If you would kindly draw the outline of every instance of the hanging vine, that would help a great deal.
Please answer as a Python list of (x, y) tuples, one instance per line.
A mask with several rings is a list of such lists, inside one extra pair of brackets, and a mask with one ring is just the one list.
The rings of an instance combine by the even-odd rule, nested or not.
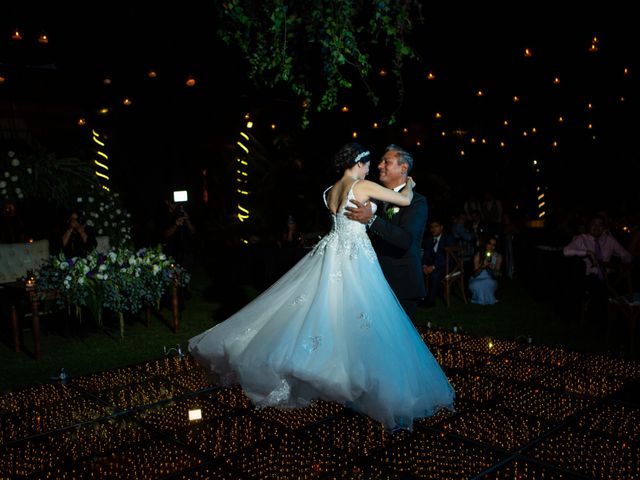
[[(405, 60), (417, 56), (408, 39), (414, 28), (414, 19), (422, 21), (420, 3), (416, 0), (320, 0), (314, 1), (294, 0), (287, 2), (283, 0), (229, 0), (219, 3), (220, 24), (219, 35), (226, 44), (238, 47), (248, 62), (250, 77), (257, 87), (273, 87), (284, 85), (300, 98), (303, 106), (303, 127), (309, 124), (309, 111), (315, 106), (316, 111), (331, 110), (337, 106), (339, 91), (353, 87), (352, 79), (354, 71), (361, 81), (367, 95), (375, 106), (378, 102), (378, 94), (374, 92), (368, 80), (372, 71), (372, 52), (387, 57), (397, 84), (398, 107), (402, 104), (404, 93), (401, 71)], [(390, 121), (394, 120), (392, 112)]]

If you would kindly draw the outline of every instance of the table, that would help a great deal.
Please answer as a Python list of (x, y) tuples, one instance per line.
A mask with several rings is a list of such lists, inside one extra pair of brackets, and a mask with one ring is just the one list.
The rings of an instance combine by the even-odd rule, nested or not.
[[(8, 291), (10, 314), (10, 318), (14, 351), (19, 353), (22, 349), (21, 332), (18, 311), (18, 305), (21, 299), (26, 299), (32, 319), (32, 329), (34, 341), (34, 352), (36, 359), (41, 359), (40, 326), (40, 319), (39, 312), (40, 302), (33, 285), (20, 281), (5, 283), (1, 285)], [(53, 292), (50, 294), (53, 299), (55, 294)]]

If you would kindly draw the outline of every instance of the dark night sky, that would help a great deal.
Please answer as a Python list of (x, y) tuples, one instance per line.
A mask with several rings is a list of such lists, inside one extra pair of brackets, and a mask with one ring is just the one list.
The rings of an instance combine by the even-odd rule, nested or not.
[[(601, 195), (617, 195), (617, 206), (638, 201), (634, 180), (638, 176), (640, 151), (636, 145), (638, 94), (636, 39), (626, 24), (624, 11), (609, 3), (606, 11), (576, 12), (560, 16), (554, 10), (506, 11), (461, 8), (458, 4), (423, 9), (424, 20), (414, 39), (421, 60), (408, 62), (405, 71), (406, 97), (396, 125), (373, 131), (370, 124), (392, 111), (396, 97), (392, 78), (373, 79), (381, 94), (381, 107), (377, 110), (365, 101), (359, 83), (342, 98), (351, 106), (350, 114), (313, 115), (311, 128), (302, 135), (284, 135), (287, 124), (296, 127), (295, 100), (273, 92), (256, 92), (247, 79), (240, 53), (221, 44), (216, 35), (215, 6), (186, 5), (183, 9), (131, 6), (128, 10), (92, 5), (73, 10), (53, 4), (31, 8), (26, 1), (0, 16), (0, 71), (8, 77), (0, 89), (0, 117), (7, 115), (7, 104), (29, 112), (24, 114), (50, 144), (79, 134), (75, 122), (82, 114), (111, 133), (121, 168), (120, 180), (136, 202), (163, 194), (180, 183), (190, 182), (202, 166), (210, 169), (214, 185), (225, 184), (220, 161), (234, 142), (244, 111), (252, 111), (259, 118), (282, 125), (278, 134), (293, 144), (291, 155), (304, 157), (306, 174), (319, 182), (328, 181), (327, 169), (319, 166), (356, 130), (361, 141), (379, 150), (389, 141), (412, 148), (421, 167), (415, 176), (433, 190), (434, 201), (453, 202), (470, 189), (492, 188), (506, 196), (526, 195), (534, 181), (529, 163), (536, 158), (545, 166), (541, 178), (559, 203), (585, 202)], [(115, 107), (109, 119), (99, 121), (93, 112), (102, 105), (116, 105), (126, 94), (134, 101), (132, 107)], [(10, 40), (10, 30), (18, 25), (26, 38), (18, 44)], [(50, 35), (51, 43), (42, 47), (33, 39), (42, 29)], [(195, 75), (199, 84), (191, 90), (183, 85), (188, 74)], [(600, 38), (598, 53), (587, 52), (593, 35)], [(589, 184), (596, 177), (603, 188), (593, 193)], [(158, 79), (150, 80), (145, 74), (151, 68), (158, 70)], [(538, 133), (524, 139), (521, 132), (536, 127)], [(522, 56), (525, 46), (534, 50), (532, 59)], [(274, 139), (265, 133), (261, 140), (269, 147)], [(431, 83), (424, 76), (431, 70), (438, 76)], [(160, 161), (171, 162), (173, 168), (158, 169)], [(487, 140), (487, 145), (471, 144), (471, 138)], [(551, 83), (556, 74), (562, 78), (559, 88)], [(105, 75), (113, 79), (110, 87), (101, 83)], [(141, 189), (138, 180), (142, 173), (148, 180)], [(622, 76), (623, 67), (630, 67), (631, 76)], [(567, 118), (562, 126), (556, 122), (559, 115)], [(555, 139), (561, 145), (555, 150), (549, 146)], [(486, 92), (482, 98), (475, 96), (478, 88)], [(522, 98), (516, 106), (512, 99), (514, 94)], [(443, 120), (435, 120), (435, 112), (442, 112)], [(505, 141), (509, 148), (501, 149), (498, 141)], [(590, 161), (597, 164), (595, 170), (585, 165)], [(462, 130), (466, 134), (456, 137), (452, 132)], [(442, 180), (449, 188), (436, 188)], [(616, 189), (605, 188), (620, 180)], [(605, 173), (610, 165), (615, 173)]]

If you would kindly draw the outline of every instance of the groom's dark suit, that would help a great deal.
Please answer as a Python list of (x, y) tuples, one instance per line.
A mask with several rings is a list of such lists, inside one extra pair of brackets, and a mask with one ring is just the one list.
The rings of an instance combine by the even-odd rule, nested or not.
[[(369, 228), (370, 237), (385, 277), (408, 315), (413, 319), (419, 302), (426, 295), (422, 266), (421, 248), (428, 210), (426, 197), (414, 191), (411, 204), (406, 207), (395, 207), (400, 209), (392, 217), (379, 207), (376, 219)], [(387, 210), (394, 207), (390, 205)]]

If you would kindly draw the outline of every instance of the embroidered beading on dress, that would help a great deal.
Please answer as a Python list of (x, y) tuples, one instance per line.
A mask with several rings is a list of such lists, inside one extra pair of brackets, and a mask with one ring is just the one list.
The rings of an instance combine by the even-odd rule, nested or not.
[(364, 330), (368, 330), (371, 326), (371, 322), (368, 314), (364, 312), (362, 313), (361, 313), (359, 317), (360, 323), (360, 328)]
[(338, 255), (345, 257), (351, 260), (356, 260), (361, 253), (371, 262), (377, 262), (377, 257), (369, 239), (367, 236), (365, 225), (359, 223), (349, 219), (341, 213), (333, 217), (334, 224), (331, 232), (320, 241), (314, 248), (310, 254), (312, 255), (324, 255), (326, 250), (332, 250)]
[(251, 328), (247, 328), (237, 333), (239, 334), (235, 337), (235, 341), (243, 342), (243, 344), (248, 337), (253, 337), (255, 334), (255, 330)]
[(309, 339), (305, 342), (302, 345), (303, 348), (310, 353), (314, 352), (315, 351), (319, 348), (322, 343), (322, 337), (320, 336), (312, 336), (314, 337), (309, 337)]
[(285, 404), (288, 402), (291, 392), (291, 388), (289, 384), (285, 378), (282, 378), (279, 387), (270, 392), (271, 393), (256, 405), (259, 409), (260, 408)]
[(342, 281), (342, 271), (340, 270), (337, 271), (330, 274), (330, 280), (334, 282), (339, 281), (337, 282)]
[(303, 294), (298, 296), (291, 302), (291, 306), (293, 306), (306, 302), (307, 298), (306, 295)]

